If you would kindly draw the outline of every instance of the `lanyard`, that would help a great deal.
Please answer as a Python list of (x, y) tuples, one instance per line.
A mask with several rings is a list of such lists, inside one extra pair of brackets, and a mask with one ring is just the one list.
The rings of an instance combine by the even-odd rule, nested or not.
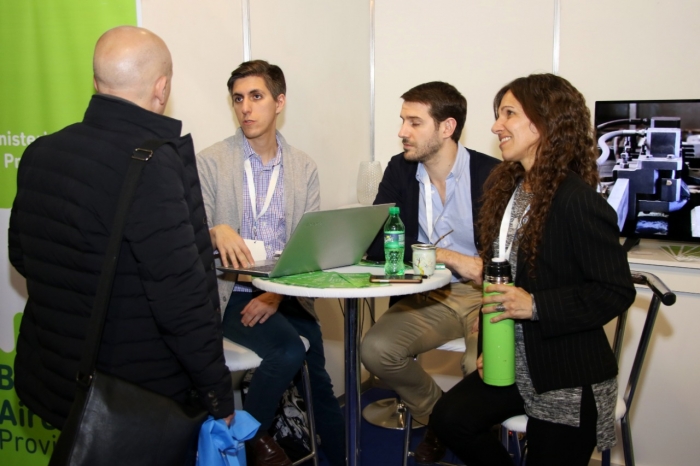
[[(425, 208), (426, 219), (427, 227), (427, 239), (429, 243), (432, 241), (431, 239), (434, 228), (434, 225), (432, 220), (433, 216), (432, 191), (432, 185), (430, 181), (427, 171), (423, 176), (421, 180), (424, 186)], [(444, 207), (443, 210), (444, 213)]]
[(511, 196), (502, 218), (499, 235), (499, 258), (505, 260), (509, 260), (513, 242), (514, 242), (517, 231), (520, 227), (526, 215), (530, 208), (530, 204), (528, 204), (520, 218), (511, 242), (506, 249), (507, 238), (513, 206), (517, 190), (517, 187)]
[(253, 176), (251, 164), (249, 158), (246, 158), (244, 164), (245, 171), (247, 179), (248, 188), (252, 211), (253, 219), (253, 225), (252, 229), (253, 233), (253, 239), (257, 239), (257, 224), (259, 219), (265, 214), (269, 207), (279, 176), (280, 164), (275, 165), (272, 173), (263, 207), (258, 215), (257, 210), (257, 204), (255, 184)]

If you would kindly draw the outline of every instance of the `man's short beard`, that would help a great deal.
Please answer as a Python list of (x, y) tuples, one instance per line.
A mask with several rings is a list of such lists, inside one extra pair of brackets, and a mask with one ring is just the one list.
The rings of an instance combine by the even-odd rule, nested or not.
[(416, 151), (414, 155), (410, 156), (410, 158), (406, 156), (406, 152), (404, 152), (404, 156), (407, 160), (416, 162), (425, 163), (433, 159), (438, 153), (442, 146), (442, 142), (438, 136), (437, 131), (432, 138), (427, 141), (424, 145), (417, 147), (413, 146)]

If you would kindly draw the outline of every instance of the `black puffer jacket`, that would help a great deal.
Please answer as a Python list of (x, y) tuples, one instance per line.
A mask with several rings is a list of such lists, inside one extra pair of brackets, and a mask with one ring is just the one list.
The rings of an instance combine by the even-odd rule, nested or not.
[(33, 412), (60, 429), (69, 411), (75, 391), (75, 376), (83, 348), (83, 342), (118, 198), (133, 149), (148, 139), (168, 139), (176, 144), (178, 151), (166, 144), (157, 151), (144, 170), (128, 218), (97, 368), (184, 402), (193, 386), (211, 414), (218, 418), (233, 413), (231, 380), (223, 359), (221, 323), (213, 259), (191, 138), (180, 136), (181, 122), (153, 113), (120, 99), (96, 94), (92, 99), (82, 122), (37, 140), (26, 149), (19, 166), (17, 194), (11, 214), (9, 234), (9, 254), (12, 265), (26, 278), (29, 297), (21, 323), (15, 363), (16, 392)]

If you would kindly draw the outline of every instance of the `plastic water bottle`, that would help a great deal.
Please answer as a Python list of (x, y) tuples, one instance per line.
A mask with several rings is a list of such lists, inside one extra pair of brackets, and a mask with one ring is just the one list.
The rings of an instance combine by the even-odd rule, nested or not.
[[(501, 312), (483, 314), (483, 367), (484, 375), (483, 379), (486, 384), (497, 386), (505, 386), (512, 385), (515, 381), (515, 342), (514, 321), (510, 319), (505, 319), (496, 323), (491, 323), (490, 319), (502, 314)], [(484, 290), (491, 284), (503, 284), (512, 285), (510, 263), (505, 259), (495, 258), (485, 267), (484, 280), (483, 284)], [(500, 293), (488, 293), (484, 292), (484, 296), (496, 295)], [(496, 304), (484, 305), (484, 308), (495, 306)]]
[(399, 207), (389, 207), (389, 217), (384, 226), (384, 240), (385, 262), (385, 274), (395, 276), (403, 276), (405, 272), (404, 260), (405, 240), (405, 227), (399, 216)]

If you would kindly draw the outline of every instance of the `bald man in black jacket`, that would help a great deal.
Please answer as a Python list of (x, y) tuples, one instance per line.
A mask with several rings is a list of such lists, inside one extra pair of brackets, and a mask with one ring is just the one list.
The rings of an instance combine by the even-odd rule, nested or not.
[(171, 141), (157, 150), (144, 169), (127, 222), (96, 368), (182, 402), (188, 399), (193, 389), (214, 418), (233, 418), (232, 382), (223, 357), (221, 322), (213, 258), (191, 137), (180, 137), (181, 122), (163, 115), (170, 91), (172, 68), (170, 53), (160, 37), (144, 29), (126, 26), (107, 31), (97, 42), (94, 59), (96, 95), (92, 97), (83, 121), (36, 140), (25, 152), (19, 165), (17, 194), (11, 213), (9, 233), (9, 255), (11, 263), (26, 279), (29, 296), (22, 319), (15, 362), (16, 390), (22, 402), (43, 419), (61, 430), (70, 409), (76, 387), (75, 378), (83, 349), (86, 331), (121, 188), (133, 150), (149, 139)]

